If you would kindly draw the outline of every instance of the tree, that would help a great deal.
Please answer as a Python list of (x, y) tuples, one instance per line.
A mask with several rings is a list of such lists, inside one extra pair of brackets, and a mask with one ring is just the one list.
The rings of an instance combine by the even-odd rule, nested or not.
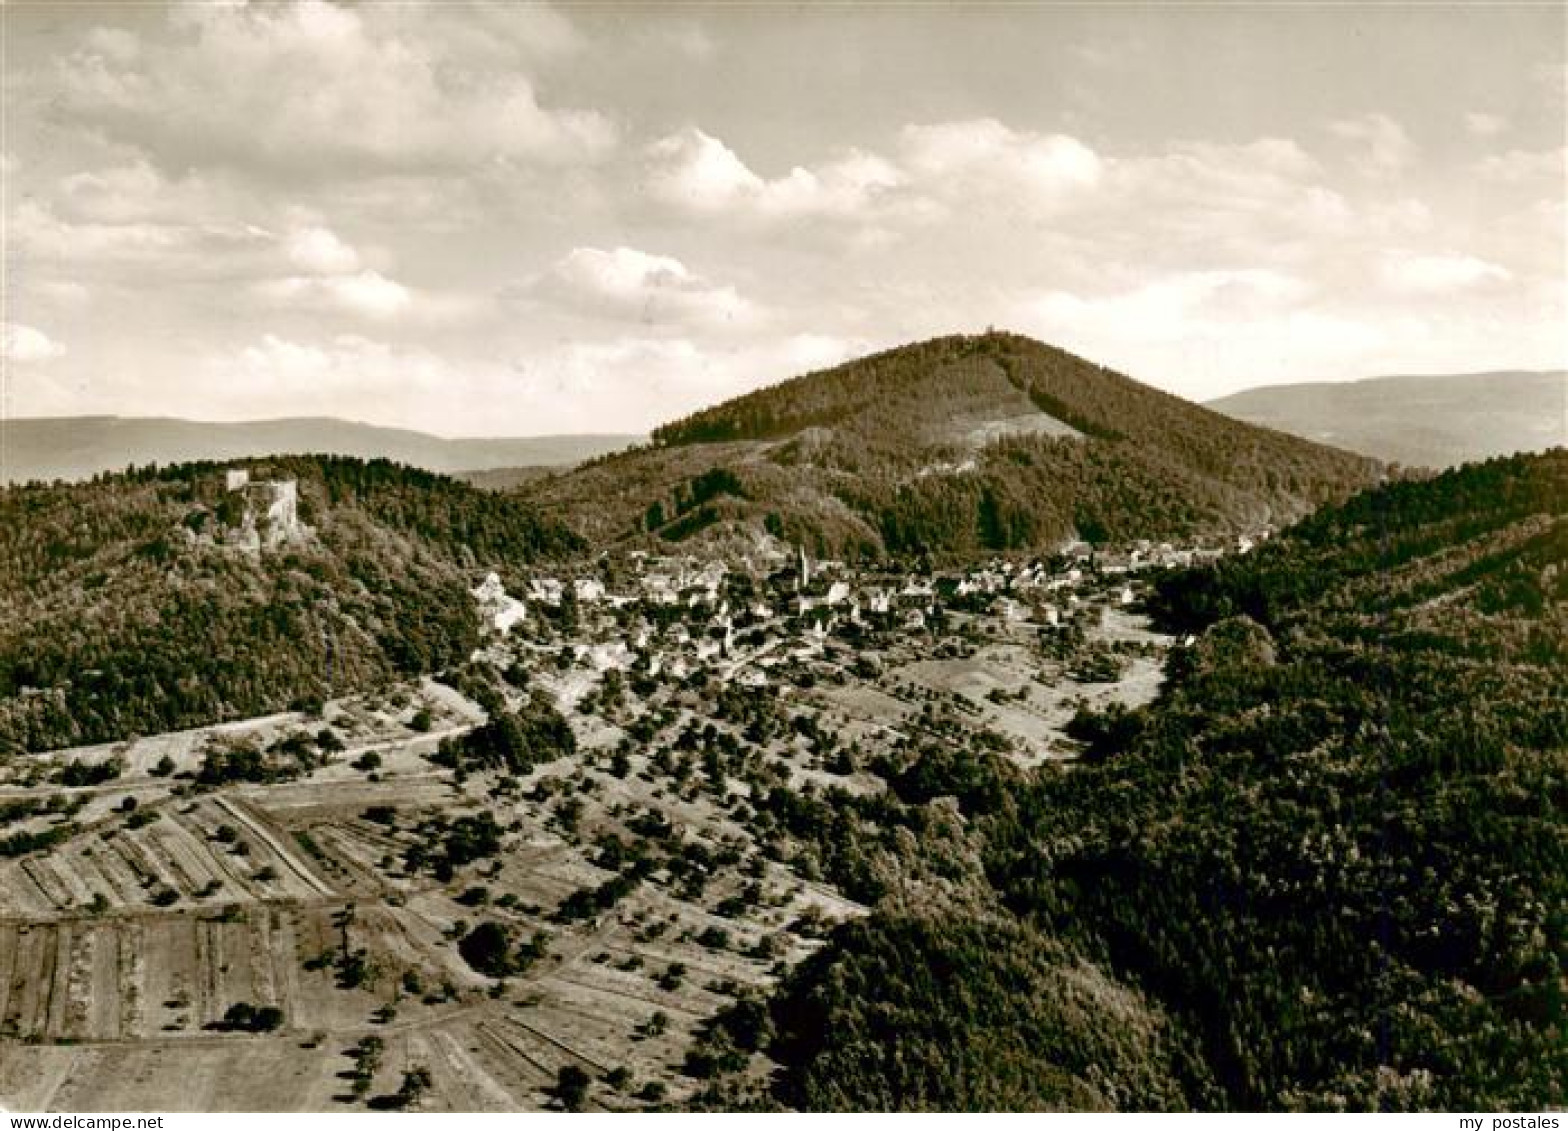
[(429, 1069), (423, 1066), (415, 1066), (405, 1071), (397, 1095), (398, 1107), (408, 1107), (415, 1105), (433, 1083)]
[(586, 1101), (591, 1083), (591, 1078), (587, 1072), (576, 1064), (569, 1064), (562, 1067), (559, 1071), (555, 1088), (556, 1097), (568, 1111), (581, 1111)]
[(487, 920), (470, 930), (458, 944), (459, 953), (472, 968), (481, 973), (494, 978), (505, 977), (512, 969), (512, 939), (509, 929), (503, 923)]

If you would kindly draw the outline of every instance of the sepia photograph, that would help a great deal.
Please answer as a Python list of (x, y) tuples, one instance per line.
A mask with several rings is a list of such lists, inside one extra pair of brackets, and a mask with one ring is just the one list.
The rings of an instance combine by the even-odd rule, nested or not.
[(251, 1126), (238, 1114), (713, 1113), (732, 1119), (817, 1113), (1427, 1113), (1433, 1130), (1559, 1129), (1568, 1100), (1568, 2), (920, 2), (916, 0), (0, 0), (0, 1127), (194, 1130)]

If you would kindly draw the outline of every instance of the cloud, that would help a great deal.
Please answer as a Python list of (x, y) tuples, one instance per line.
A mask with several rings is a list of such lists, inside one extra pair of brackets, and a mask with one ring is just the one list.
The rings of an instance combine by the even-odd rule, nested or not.
[(273, 239), (268, 231), (242, 222), (176, 223), (141, 221), (120, 223), (70, 222), (56, 213), (49, 204), (27, 199), (15, 207), (10, 226), (12, 250), (38, 260), (87, 265), (99, 270), (109, 265), (170, 266), (177, 263), (194, 277), (229, 268), (229, 255), (266, 246)]
[(290, 261), (301, 270), (317, 275), (336, 275), (357, 271), (360, 265), (359, 254), (329, 229), (321, 226), (309, 226), (293, 230), (286, 239), (285, 250)]
[(1241, 265), (1290, 261), (1307, 254), (1323, 240), (1342, 237), (1357, 223), (1357, 213), (1341, 193), (1323, 182), (1323, 167), (1293, 139), (1265, 137), (1244, 143), (1175, 141), (1154, 152), (1121, 156), (1108, 161), (1102, 183), (1081, 202), (1086, 224), (1125, 256), (1139, 256), (1145, 267), (1211, 265), (1221, 257)]
[(906, 126), (900, 137), (900, 150), (904, 166), (923, 179), (921, 187), (967, 194), (976, 180), (1008, 180), (1037, 198), (1037, 203), (1052, 196), (1091, 187), (1102, 177), (1102, 160), (1090, 147), (1070, 136), (1015, 131), (993, 118)]
[(1040, 211), (1099, 182), (1103, 166), (1100, 157), (1084, 143), (1065, 135), (1016, 131), (990, 118), (911, 125), (901, 130), (891, 156), (851, 148), (817, 164), (792, 166), (788, 172), (770, 179), (757, 173), (726, 143), (694, 126), (660, 139), (647, 148), (647, 188), (657, 200), (692, 212), (774, 220), (822, 218), (856, 221), (865, 224), (930, 222), (972, 202), (977, 191), (992, 199), (1007, 198), (1013, 207)]
[(219, 201), (213, 187), (195, 175), (173, 182), (143, 157), (138, 156), (127, 163), (73, 173), (61, 178), (54, 198), (62, 214), (70, 220), (107, 224), (130, 224), (138, 222), (155, 222), (188, 224), (225, 211)]
[[(610, 120), (591, 110), (546, 107), (513, 53), (495, 48), (494, 37), (469, 34), (440, 12), (405, 4), (352, 8), (315, 0), (282, 5), (196, 5), (175, 10), (166, 35), (140, 42), (122, 30), (112, 50), (94, 35), (58, 63), (59, 107), (84, 124), (151, 150), (172, 166), (201, 162), (259, 167), (294, 176), (325, 177), (349, 168), (365, 171), (460, 167), (492, 161), (574, 162), (595, 160), (613, 148), (618, 132)], [(486, 18), (500, 26), (520, 28), (523, 43), (538, 37), (560, 45), (562, 16), (489, 7)]]
[(326, 306), (348, 313), (383, 320), (403, 314), (410, 306), (413, 296), (407, 287), (373, 270), (366, 271), (322, 277), (292, 276), (257, 283), (257, 291), (264, 299), (279, 305), (315, 309)]
[(1502, 133), (1507, 129), (1509, 124), (1506, 118), (1498, 115), (1481, 112), (1469, 112), (1464, 115), (1465, 126), (1470, 133), (1480, 137), (1490, 137)]
[(1474, 172), (1482, 178), (1493, 183), (1520, 184), (1537, 181), (1550, 188), (1555, 195), (1560, 195), (1564, 178), (1568, 176), (1568, 147), (1560, 147), (1538, 150), (1514, 149), (1484, 157), (1474, 167)]
[(442, 357), (422, 349), (400, 349), (356, 334), (311, 341), (267, 332), (258, 339), (234, 350), (211, 354), (199, 362), (187, 398), (193, 404), (186, 414), (219, 419), (241, 419), (305, 413), (337, 416), (380, 423), (406, 422), (418, 419), (464, 391), (463, 372)]
[(420, 295), (417, 309), (415, 304), (416, 294), (409, 287), (366, 265), (359, 251), (322, 223), (306, 223), (293, 227), (280, 242), (280, 252), (294, 273), (265, 278), (255, 284), (255, 293), (272, 306), (297, 308), (303, 311), (329, 310), (376, 320), (385, 320), (409, 314), (429, 321), (429, 316), (454, 312), (431, 300), (431, 296)]
[(868, 342), (826, 335), (800, 333), (708, 343), (686, 336), (651, 336), (634, 329), (627, 333), (532, 343), (475, 355), (453, 356), (418, 347), (401, 347), (356, 334), (310, 337), (272, 332), (196, 360), (176, 404), (165, 386), (150, 387), (141, 398), (139, 412), (170, 411), (206, 419), (249, 419), (303, 413), (414, 427), (447, 435), (523, 435), (578, 431), (640, 431), (759, 386), (866, 353)]
[(577, 247), (556, 263), (547, 276), (531, 289), (587, 313), (651, 325), (666, 324), (729, 327), (754, 324), (757, 310), (731, 287), (715, 285), (690, 271), (680, 260), (668, 256), (654, 255), (624, 246), (611, 250)]
[[(406, 32), (427, 43), (439, 43), (439, 58), (460, 58), (475, 66), (504, 68), (516, 65), (520, 58), (543, 64), (579, 57), (589, 45), (566, 14), (543, 2), (518, 4), (508, 0), (465, 0), (461, 19), (452, 19), (442, 3), (419, 3), (415, 0), (402, 0), (401, 10), (392, 17)], [(372, 20), (384, 15), (373, 8), (362, 15)]]
[(732, 353), (702, 349), (686, 338), (609, 337), (529, 348), (514, 359), (495, 356), (454, 358), (422, 348), (399, 347), (354, 334), (315, 339), (269, 333), (245, 345), (208, 356), (195, 369), (199, 377), (183, 401), (183, 413), (217, 419), (246, 419), (304, 412), (421, 429), (450, 435), (522, 435), (566, 431), (638, 431), (746, 388), (757, 372), (753, 349)]
[(1311, 290), (1300, 282), (1268, 270), (1220, 271), (1181, 273), (1126, 291), (1093, 296), (1058, 291), (1025, 298), (1011, 315), (1019, 327), (1064, 347), (1185, 396), (1203, 398), (1245, 386), (1337, 372), (1385, 344), (1388, 328), (1304, 302)]
[(0, 356), (9, 361), (21, 363), (45, 362), (62, 356), (66, 351), (64, 346), (36, 328), (14, 322), (0, 323)]
[(60, 280), (34, 280), (27, 285), (27, 293), (32, 297), (68, 309), (78, 309), (92, 302), (92, 293), (90, 288), (73, 280), (58, 279)]
[[(1337, 234), (1356, 220), (1345, 197), (1322, 184), (1323, 167), (1294, 140), (1268, 136), (1241, 145), (1178, 140), (1154, 152), (1107, 156), (1072, 135), (1017, 130), (991, 117), (906, 125), (884, 153), (855, 149), (770, 179), (757, 173), (727, 143), (695, 127), (662, 138), (648, 148), (645, 187), (657, 200), (683, 211), (735, 221), (808, 220), (841, 221), (851, 229), (851, 248), (874, 252), (894, 247), (916, 231), (925, 239), (958, 241), (957, 233), (992, 232), (999, 246), (967, 240), (965, 255), (997, 253), (1016, 240), (1021, 223), (1045, 239), (1042, 230), (1131, 243), (1128, 234), (1158, 237), (1144, 244), (1162, 254), (1191, 245), (1205, 255), (1215, 239), (1239, 246), (1238, 258), (1249, 258), (1256, 246), (1277, 247), (1280, 225), (1299, 233), (1303, 242)], [(1393, 219), (1396, 209), (1390, 204), (1376, 215)], [(810, 230), (790, 227), (797, 238)], [(1400, 201), (1407, 221), (1410, 202)]]
[(723, 142), (694, 127), (656, 141), (646, 150), (650, 161), (649, 186), (654, 195), (668, 203), (704, 212), (727, 207), (762, 190), (764, 182)]
[(229, 271), (238, 253), (240, 257), (264, 248), (275, 238), (269, 230), (248, 220), (256, 206), (231, 184), (193, 172), (179, 178), (170, 178), (141, 155), (70, 173), (22, 195), (9, 215), (11, 247), (38, 262), (57, 262), (95, 271), (127, 266), (143, 271), (168, 265), (205, 277)]
[(787, 174), (770, 180), (756, 174), (727, 144), (693, 127), (660, 139), (647, 147), (647, 188), (653, 196), (667, 204), (700, 213), (727, 212), (772, 219), (820, 216), (854, 216), (862, 213), (880, 197), (902, 181), (901, 174), (888, 160), (853, 149), (815, 168), (795, 166)]
[(637, 334), (585, 342), (575, 342), (535, 352), (514, 366), (508, 382), (511, 402), (519, 406), (553, 405), (558, 416), (537, 423), (535, 429), (643, 430), (748, 391), (863, 352), (856, 343), (827, 336), (798, 334), (713, 344), (682, 337), (654, 338)]
[(1158, 278), (1132, 290), (1087, 298), (1070, 292), (1052, 291), (1024, 303), (1024, 314), (1040, 316), (1057, 326), (1081, 319), (1109, 326), (1120, 320), (1130, 337), (1176, 337), (1200, 322), (1242, 321), (1290, 311), (1312, 291), (1302, 279), (1264, 267), (1183, 272)]
[(662, 28), (658, 38), (663, 44), (685, 58), (694, 62), (705, 63), (714, 58), (718, 50), (717, 45), (706, 29), (698, 22), (680, 22)]
[(725, 142), (693, 126), (658, 140), (646, 149), (648, 192), (665, 204), (696, 213), (765, 221), (817, 219), (848, 221), (861, 225), (867, 247), (896, 242), (891, 226), (920, 226), (970, 208), (978, 197), (1013, 212), (1024, 210), (1042, 214), (1099, 183), (1104, 163), (1091, 148), (1071, 136), (1012, 130), (993, 118), (909, 125), (900, 132), (890, 155), (850, 148), (818, 163), (796, 165), (777, 177), (760, 176)]
[(1484, 285), (1507, 282), (1513, 278), (1512, 273), (1502, 266), (1468, 255), (1416, 255), (1392, 255), (1382, 263), (1382, 274), (1386, 282), (1396, 289), (1428, 294), (1470, 290)]
[(798, 374), (834, 366), (871, 351), (866, 344), (833, 335), (810, 333), (803, 333), (790, 336), (784, 343), (781, 351), (792, 374)]
[(1370, 113), (1358, 117), (1336, 121), (1328, 127), (1335, 136), (1358, 144), (1367, 162), (1367, 171), (1381, 175), (1389, 175), (1400, 172), (1410, 164), (1416, 153), (1415, 145), (1401, 125), (1386, 115), (1379, 113)]

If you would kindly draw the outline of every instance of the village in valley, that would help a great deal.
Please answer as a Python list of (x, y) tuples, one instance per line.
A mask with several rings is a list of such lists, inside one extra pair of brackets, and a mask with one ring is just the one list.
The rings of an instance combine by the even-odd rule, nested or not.
[[(558, 573), (494, 563), (471, 588), (484, 644), (460, 670), (265, 717), (47, 754), (10, 764), (0, 785), (0, 1048), (0, 1094), (25, 1108), (261, 1107), (492, 1110), (557, 1107), (626, 1110), (683, 1102), (737, 1057), (707, 1026), (718, 1009), (751, 1000), (817, 948), (832, 924), (862, 913), (892, 881), (914, 888), (942, 879), (875, 838), (877, 797), (904, 780), (923, 742), (984, 750), (1028, 769), (1078, 758), (1075, 716), (1154, 698), (1173, 639), (1152, 631), (1138, 608), (1152, 572), (1247, 550), (1260, 535), (1224, 542), (1096, 547), (1073, 541), (1048, 558), (1006, 558), (954, 571), (926, 562), (852, 566), (774, 541), (732, 560), (627, 550)], [(292, 486), (229, 476), (225, 491), (246, 505), (196, 537), (262, 555), (310, 533), (294, 512)], [(846, 799), (864, 824), (834, 831)]]
[(960, 570), (944, 570), (922, 561), (898, 567), (860, 566), (813, 558), (804, 548), (771, 546), (736, 562), (635, 551), (572, 577), (529, 576), (511, 593), (494, 572), (472, 591), (491, 641), (478, 658), (501, 667), (520, 661), (540, 664), (543, 678), (568, 705), (607, 683), (618, 700), (625, 687), (641, 688), (643, 701), (661, 685), (765, 690), (795, 705), (843, 712), (860, 702), (868, 719), (892, 727), (908, 713), (886, 702), (918, 708), (927, 698), (1006, 735), (1011, 753), (1025, 762), (1071, 757), (1076, 747), (1062, 729), (1078, 706), (1119, 698), (1132, 705), (1153, 696), (1168, 639), (1150, 631), (1136, 609), (1151, 571), (1217, 560), (1225, 552), (1246, 552), (1269, 534), (1264, 530), (1252, 535), (1188, 546), (1142, 542), (1115, 550), (1073, 540), (1048, 559), (998, 559)]

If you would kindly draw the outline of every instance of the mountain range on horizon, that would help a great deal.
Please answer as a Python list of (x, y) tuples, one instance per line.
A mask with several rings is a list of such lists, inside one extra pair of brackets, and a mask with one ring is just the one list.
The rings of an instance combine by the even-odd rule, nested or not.
[(200, 460), (227, 460), (309, 453), (387, 459), (429, 471), (455, 475), (501, 469), (566, 467), (642, 440), (633, 434), (576, 434), (515, 437), (449, 438), (407, 429), (386, 427), (328, 417), (294, 417), (240, 422), (206, 422), (165, 417), (80, 416), (0, 420), (0, 484), (34, 481), (78, 480), (132, 466), (167, 465)]
[(1439, 469), (1523, 451), (1538, 451), (1568, 443), (1568, 371), (1502, 371), (1456, 374), (1375, 377), (1349, 381), (1318, 381), (1256, 387), (1206, 402), (1205, 406), (1235, 418), (1406, 466)]
[[(385, 459), (507, 490), (646, 441), (642, 434), (595, 433), (525, 436), (451, 437), (330, 417), (308, 416), (214, 423), (173, 417), (94, 416), (34, 417), (0, 421), (0, 484), (82, 479), (135, 466), (311, 453)], [(1438, 469), (1498, 456), (1568, 444), (1568, 371), (1510, 371), (1389, 376), (1262, 385), (1203, 402), (1203, 407), (1235, 419), (1391, 463)], [(998, 436), (1013, 427), (1002, 423)]]

